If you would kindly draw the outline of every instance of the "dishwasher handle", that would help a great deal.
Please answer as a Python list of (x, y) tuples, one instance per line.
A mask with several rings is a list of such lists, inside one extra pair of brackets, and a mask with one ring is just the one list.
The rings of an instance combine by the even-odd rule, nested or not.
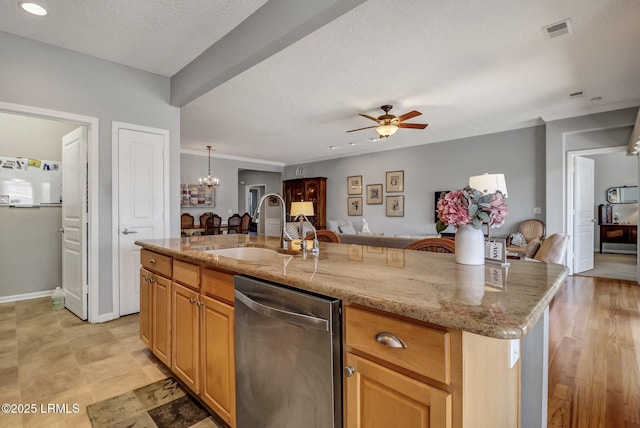
[(255, 301), (236, 289), (235, 294), (235, 298), (243, 303), (252, 310), (263, 315), (282, 320), (290, 323), (323, 331), (329, 332), (329, 322), (324, 319), (297, 313), (271, 307)]

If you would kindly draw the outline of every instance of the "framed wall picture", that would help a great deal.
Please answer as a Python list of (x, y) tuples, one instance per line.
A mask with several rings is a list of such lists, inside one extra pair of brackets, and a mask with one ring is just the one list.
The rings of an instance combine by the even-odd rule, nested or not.
[(404, 171), (386, 171), (386, 191), (389, 193), (396, 193), (404, 191)]
[(366, 185), (366, 200), (367, 204), (383, 204), (383, 199), (382, 197), (383, 185), (381, 184)]
[(362, 195), (362, 176), (351, 176), (347, 177), (347, 187), (348, 195)]
[(348, 215), (351, 216), (362, 216), (362, 208), (363, 200), (362, 196), (359, 196), (355, 197), (348, 197)]
[(267, 199), (268, 206), (279, 206), (279, 200), (277, 197), (271, 196)]
[(404, 196), (402, 195), (400, 196), (386, 196), (386, 217), (404, 217)]

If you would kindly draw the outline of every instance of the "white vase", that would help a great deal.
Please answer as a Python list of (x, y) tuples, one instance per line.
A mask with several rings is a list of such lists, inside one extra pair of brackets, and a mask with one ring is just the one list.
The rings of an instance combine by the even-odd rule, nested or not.
[(455, 237), (455, 260), (457, 263), (469, 265), (483, 265), (485, 262), (484, 247), (484, 235), (481, 229), (476, 229), (469, 225), (465, 225), (458, 227)]

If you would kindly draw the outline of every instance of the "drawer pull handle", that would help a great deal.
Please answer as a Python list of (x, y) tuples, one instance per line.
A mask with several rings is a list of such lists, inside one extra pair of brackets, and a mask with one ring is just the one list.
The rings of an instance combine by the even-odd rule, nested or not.
[(343, 369), (344, 375), (347, 377), (351, 377), (355, 372), (355, 368), (351, 366), (345, 366)]
[(386, 346), (393, 348), (407, 348), (406, 344), (394, 334), (389, 332), (379, 332), (375, 337), (376, 341)]
[(149, 263), (153, 264), (156, 264), (156, 260), (154, 259), (151, 259), (150, 258)]

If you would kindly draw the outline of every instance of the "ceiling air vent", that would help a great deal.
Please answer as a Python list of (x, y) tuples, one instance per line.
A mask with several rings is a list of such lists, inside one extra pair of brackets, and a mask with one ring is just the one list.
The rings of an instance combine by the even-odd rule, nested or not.
[(550, 39), (574, 33), (573, 31), (570, 19), (568, 19), (543, 27), (542, 29), (545, 35)]

